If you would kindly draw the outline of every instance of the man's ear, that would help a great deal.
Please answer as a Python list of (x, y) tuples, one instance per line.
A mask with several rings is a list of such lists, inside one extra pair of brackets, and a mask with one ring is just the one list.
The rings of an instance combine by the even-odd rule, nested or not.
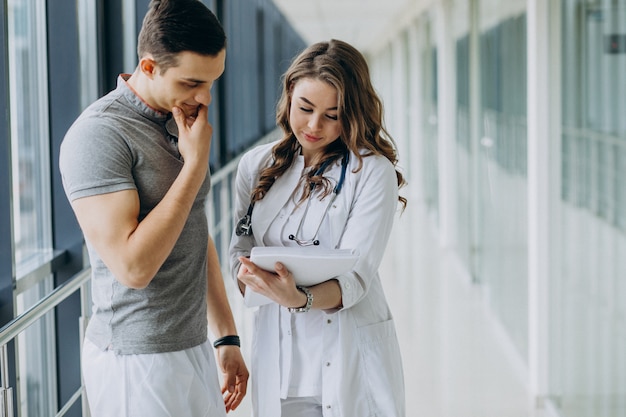
[(157, 66), (154, 60), (151, 55), (147, 55), (140, 59), (139, 66), (142, 73), (151, 79), (156, 75), (157, 71)]

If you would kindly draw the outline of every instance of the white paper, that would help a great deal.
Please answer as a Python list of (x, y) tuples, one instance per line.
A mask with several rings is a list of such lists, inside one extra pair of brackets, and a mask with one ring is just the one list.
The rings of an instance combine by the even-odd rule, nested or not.
[[(275, 262), (281, 262), (292, 273), (297, 285), (310, 286), (323, 282), (349, 271), (354, 265), (359, 257), (356, 251), (348, 249), (327, 249), (316, 247), (255, 247), (251, 249), (250, 260), (263, 269), (275, 272)], [(268, 298), (246, 288), (244, 302), (249, 308), (273, 302)]]

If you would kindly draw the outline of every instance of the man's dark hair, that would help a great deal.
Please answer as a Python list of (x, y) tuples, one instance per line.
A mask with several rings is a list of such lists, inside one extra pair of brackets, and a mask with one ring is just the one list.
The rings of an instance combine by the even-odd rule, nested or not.
[(137, 50), (139, 59), (147, 54), (151, 54), (162, 72), (177, 65), (177, 54), (187, 51), (203, 55), (215, 56), (226, 47), (226, 36), (223, 28), (215, 15), (200, 0), (152, 0), (142, 25), (138, 40)]

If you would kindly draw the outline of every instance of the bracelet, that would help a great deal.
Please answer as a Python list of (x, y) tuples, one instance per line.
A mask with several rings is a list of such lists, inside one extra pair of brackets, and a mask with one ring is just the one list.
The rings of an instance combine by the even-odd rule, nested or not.
[(311, 308), (313, 301), (313, 295), (309, 290), (308, 288), (300, 286), (297, 286), (297, 289), (305, 294), (307, 298), (307, 301), (305, 305), (301, 307), (294, 307), (296, 308), (290, 307), (289, 306), (288, 311), (292, 313), (303, 313), (308, 312)]
[(216, 348), (223, 345), (230, 346), (235, 346), (239, 347), (241, 346), (240, 341), (240, 339), (238, 335), (229, 335), (222, 337), (214, 341), (213, 346), (215, 348)]

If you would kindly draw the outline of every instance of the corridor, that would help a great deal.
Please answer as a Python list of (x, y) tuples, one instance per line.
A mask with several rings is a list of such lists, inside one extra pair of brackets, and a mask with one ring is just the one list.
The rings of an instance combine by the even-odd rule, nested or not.
[[(404, 362), (407, 404), (407, 417), (538, 417), (529, 405), (529, 395), (524, 382), (524, 368), (493, 315), (488, 312), (479, 286), (473, 285), (451, 252), (440, 247), (435, 236), (435, 230), (424, 206), (410, 198), (405, 212), (398, 216), (381, 268), (381, 276), (395, 319)], [(237, 297), (233, 297), (232, 302), (237, 315), (243, 339), (249, 343), (251, 311), (245, 309)], [(230, 415), (234, 417), (249, 416), (249, 397), (244, 404)], [(245, 346), (245, 352), (248, 360), (249, 346)]]

